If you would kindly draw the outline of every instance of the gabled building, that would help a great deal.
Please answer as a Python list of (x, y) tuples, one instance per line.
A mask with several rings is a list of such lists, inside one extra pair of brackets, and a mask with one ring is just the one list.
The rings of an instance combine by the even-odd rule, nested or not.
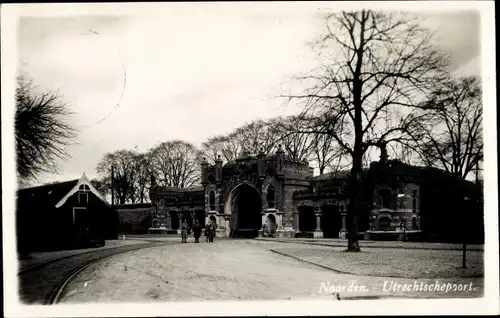
[(33, 251), (52, 250), (75, 247), (84, 241), (94, 240), (98, 243), (105, 239), (112, 239), (117, 237), (117, 227), (118, 219), (116, 214), (111, 208), (105, 197), (94, 188), (84, 173), (81, 178), (64, 182), (60, 182), (17, 190), (16, 205), (16, 218), (18, 251), (22, 254)]

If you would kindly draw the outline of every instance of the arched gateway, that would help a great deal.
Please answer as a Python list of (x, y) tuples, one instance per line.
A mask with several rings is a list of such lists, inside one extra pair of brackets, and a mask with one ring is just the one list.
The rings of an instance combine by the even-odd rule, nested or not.
[(261, 196), (257, 188), (253, 185), (251, 183), (243, 182), (234, 187), (229, 194), (224, 207), (224, 214), (230, 215), (229, 227), (233, 237), (258, 237), (258, 232), (262, 226), (262, 205)]

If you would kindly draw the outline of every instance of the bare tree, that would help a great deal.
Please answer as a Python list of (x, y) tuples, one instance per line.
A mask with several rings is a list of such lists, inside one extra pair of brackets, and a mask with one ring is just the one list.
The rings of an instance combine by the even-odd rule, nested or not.
[(151, 163), (150, 159), (147, 154), (137, 154), (134, 159), (136, 173), (135, 176), (136, 178), (134, 183), (135, 189), (135, 197), (137, 198), (137, 202), (144, 203), (145, 201), (149, 201), (148, 192), (148, 188), (150, 184), (150, 179), (152, 171)]
[(310, 88), (298, 94), (291, 93), (286, 96), (288, 100), (302, 102), (304, 107), (302, 117), (310, 119), (310, 127), (301, 132), (330, 135), (351, 158), (351, 172), (348, 182), (349, 196), (348, 219), (348, 251), (360, 251), (358, 237), (358, 223), (361, 197), (363, 156), (371, 146), (379, 147), (385, 156), (387, 144), (394, 142), (407, 142), (413, 138), (423, 114), (418, 107), (423, 96), (447, 76), (445, 70), (448, 64), (446, 56), (434, 48), (431, 34), (420, 26), (420, 20), (400, 13), (388, 14), (364, 10), (359, 12), (343, 12), (336, 14), (329, 14), (326, 18), (326, 33), (317, 41), (319, 57), (322, 61), (320, 67), (299, 79)]
[(159, 174), (158, 183), (165, 186), (179, 187), (184, 188), (190, 187), (198, 183), (200, 179), (200, 164), (201, 153), (192, 145), (186, 142), (178, 140), (175, 141), (163, 142), (150, 151), (151, 164), (153, 173)]
[(345, 164), (344, 160), (347, 156), (347, 154), (343, 148), (339, 147), (337, 143), (335, 143), (332, 136), (327, 134), (317, 134), (313, 135), (311, 154), (312, 160), (315, 164), (319, 171), (320, 176), (325, 173), (327, 169), (334, 171), (339, 171), (345, 169)]
[(283, 149), (290, 159), (297, 162), (306, 162), (311, 153), (312, 149), (312, 143), (313, 135), (298, 132), (295, 132), (297, 128), (302, 127), (304, 123), (296, 116), (289, 116), (282, 118), (277, 118), (272, 121), (272, 124), (275, 129), (275, 137), (276, 141), (283, 146)]
[(464, 179), (479, 166), (483, 158), (482, 116), (483, 112), (482, 101), (482, 92), (479, 79), (475, 77), (467, 77), (445, 83), (434, 91), (426, 103), (427, 108), (432, 109), (433, 119), (426, 126), (424, 139), (419, 140), (419, 151), (422, 159), (427, 166), (439, 167), (460, 178)]
[[(137, 155), (136, 153), (128, 150), (121, 150), (113, 153), (109, 153), (104, 156), (98, 164), (96, 170), (102, 177), (101, 182), (107, 185), (108, 188), (111, 189), (111, 178), (114, 193), (115, 193), (115, 203), (124, 204), (128, 202), (132, 203), (136, 203), (135, 185), (136, 175), (137, 175), (135, 159)], [(114, 173), (113, 177), (111, 176), (112, 170)]]
[(229, 137), (233, 139), (240, 144), (240, 148), (254, 154), (258, 153), (262, 149), (266, 154), (272, 151), (276, 145), (277, 141), (277, 132), (272, 122), (266, 122), (262, 120), (257, 120), (246, 124), (236, 129)]
[(34, 179), (42, 173), (53, 173), (57, 171), (57, 162), (68, 158), (67, 146), (71, 144), (76, 136), (76, 130), (67, 122), (71, 113), (58, 92), (38, 92), (32, 81), (23, 76), (17, 77), (16, 98), (15, 131), (17, 162), (17, 173), (21, 184), (26, 184), (30, 179)]
[(214, 164), (218, 157), (218, 156), (222, 156), (222, 160), (228, 161), (233, 159), (226, 150), (227, 144), (227, 137), (223, 136), (214, 136), (209, 138), (204, 143), (203, 141), (201, 150), (204, 157)]
[(223, 149), (223, 153), (224, 158), (228, 161), (232, 160), (238, 157), (241, 153), (244, 147), (242, 142), (240, 136), (237, 131), (236, 131), (223, 138), (225, 139), (224, 140), (225, 145)]
[(110, 184), (100, 179), (96, 179), (98, 178), (90, 180), (90, 182), (94, 187), (97, 190), (102, 194), (106, 196), (111, 194), (110, 188)]

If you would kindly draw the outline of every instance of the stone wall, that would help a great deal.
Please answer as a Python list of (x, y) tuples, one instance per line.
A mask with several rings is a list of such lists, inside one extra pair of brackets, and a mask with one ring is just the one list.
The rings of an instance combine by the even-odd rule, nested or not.
[[(145, 232), (151, 225), (152, 220), (147, 220), (150, 218), (151, 210), (151, 204), (144, 204), (138, 205), (132, 204), (130, 205), (120, 205), (115, 208), (119, 218), (119, 222), (124, 232)], [(146, 221), (149, 224), (145, 224)]]
[(294, 225), (294, 212), (297, 212), (297, 202), (295, 202), (293, 196), (294, 192), (307, 189), (310, 187), (310, 183), (309, 179), (313, 176), (314, 169), (308, 166), (300, 164), (292, 164), (294, 163), (286, 165), (283, 183), (284, 190), (283, 211), (283, 227), (286, 229), (293, 229)]

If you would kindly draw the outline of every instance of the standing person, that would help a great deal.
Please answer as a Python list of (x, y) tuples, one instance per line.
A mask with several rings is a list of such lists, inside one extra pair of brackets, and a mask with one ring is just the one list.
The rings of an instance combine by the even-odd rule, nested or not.
[(211, 221), (207, 221), (209, 222), (205, 225), (204, 232), (206, 239), (207, 244), (209, 241), (209, 237), (210, 233), (209, 232), (209, 228)]
[(195, 243), (199, 243), (199, 237), (200, 239), (202, 229), (200, 224), (198, 220), (199, 219), (195, 219), (192, 229), (193, 229), (193, 234), (195, 239)]
[(217, 228), (213, 221), (211, 221), (209, 225), (209, 242), (213, 242), (214, 240), (214, 238), (216, 234), (216, 228)]
[(187, 239), (189, 226), (185, 219), (184, 219), (181, 227), (181, 231), (182, 243), (187, 243)]

